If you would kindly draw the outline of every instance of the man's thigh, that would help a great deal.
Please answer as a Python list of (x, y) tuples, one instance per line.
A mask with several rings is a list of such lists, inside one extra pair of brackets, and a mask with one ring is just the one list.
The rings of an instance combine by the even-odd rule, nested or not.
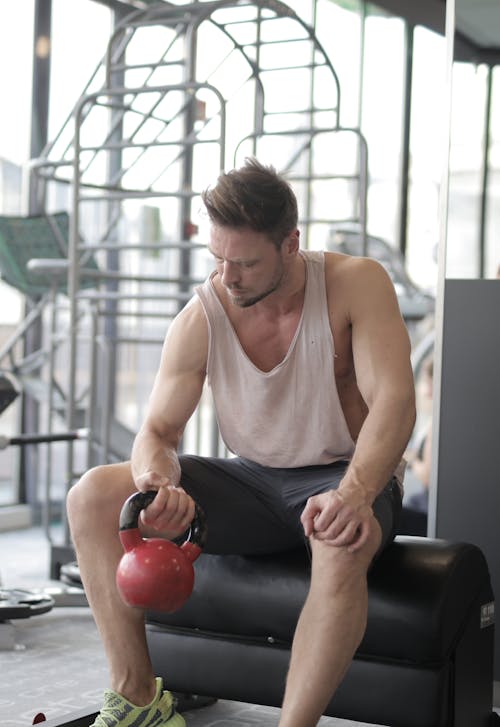
[[(290, 472), (286, 486), (283, 493), (285, 497), (296, 522), (300, 524), (300, 517), (309, 497), (334, 489), (338, 488), (349, 465), (348, 461), (340, 461), (327, 465), (299, 468)], [(401, 511), (401, 490), (395, 478), (391, 478), (385, 488), (381, 491), (372, 504), (373, 513), (379, 524), (382, 532), (382, 537), (379, 552), (389, 543), (393, 540)]]
[(280, 512), (280, 503), (275, 491), (258, 478), (255, 471), (248, 467), (244, 461), (238, 458), (224, 459), (186, 455), (181, 455), (179, 459), (181, 466), (181, 485), (200, 506), (206, 515), (208, 535), (204, 550), (209, 553), (230, 554), (260, 554), (284, 551), (298, 546), (304, 542), (303, 537), (287, 523), (286, 518)]
[[(349, 463), (343, 461), (325, 465), (291, 469), (277, 469), (260, 466), (240, 458), (220, 459), (185, 455), (180, 457), (182, 473), (181, 484), (202, 508), (207, 516), (208, 532), (206, 552), (252, 554), (276, 552), (293, 548), (305, 542), (300, 516), (308, 498), (316, 494), (338, 487)], [(394, 537), (401, 507), (401, 492), (394, 477), (377, 497), (373, 504), (373, 512), (383, 532), (379, 553)]]

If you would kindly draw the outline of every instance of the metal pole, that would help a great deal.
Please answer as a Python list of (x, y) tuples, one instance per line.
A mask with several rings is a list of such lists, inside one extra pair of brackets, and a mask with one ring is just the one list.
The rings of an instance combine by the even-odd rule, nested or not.
[(403, 118), (402, 150), (401, 169), (400, 198), (399, 245), (403, 258), (406, 258), (408, 229), (408, 205), (409, 183), (410, 151), (411, 101), (413, 64), (414, 28), (407, 23), (405, 25), (405, 45), (406, 49), (405, 60), (405, 76)]
[[(30, 158), (37, 158), (47, 143), (50, 84), (51, 30), (52, 0), (36, 0), (34, 10), (33, 78), (31, 111)], [(20, 461), (19, 481), (20, 485), (19, 497), (32, 505), (36, 504), (37, 494), (38, 457), (36, 449), (30, 447), (23, 452)], [(21, 431), (39, 431), (39, 406), (37, 400), (23, 395)], [(26, 332), (24, 354), (28, 355), (41, 348), (42, 334), (42, 326), (39, 320)], [(37, 194), (32, 180), (29, 187), (28, 210), (30, 214), (39, 214), (42, 210), (43, 201)], [(28, 316), (33, 305), (26, 301), (24, 314)]]
[(486, 256), (485, 246), (486, 244), (486, 231), (489, 175), (489, 154), (491, 142), (491, 136), (490, 132), (491, 122), (492, 92), (493, 71), (491, 65), (488, 69), (487, 84), (487, 91), (485, 109), (484, 134), (481, 187), (481, 194), (480, 217), (478, 246), (479, 250), (479, 278), (485, 278)]

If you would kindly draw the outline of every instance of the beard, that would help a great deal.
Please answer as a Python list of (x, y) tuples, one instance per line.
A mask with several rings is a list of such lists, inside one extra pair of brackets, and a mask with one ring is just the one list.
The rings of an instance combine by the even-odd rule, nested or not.
[(250, 298), (239, 297), (236, 295), (231, 295), (231, 302), (241, 308), (251, 307), (264, 299), (276, 291), (281, 285), (283, 280), (284, 274), (283, 266), (281, 264), (274, 280), (266, 290)]

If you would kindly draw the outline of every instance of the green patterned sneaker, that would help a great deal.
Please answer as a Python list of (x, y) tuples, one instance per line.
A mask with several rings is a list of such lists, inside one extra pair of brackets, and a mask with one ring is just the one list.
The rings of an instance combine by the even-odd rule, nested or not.
[(111, 690), (106, 690), (104, 694), (104, 705), (96, 720), (91, 727), (187, 727), (184, 718), (176, 712), (172, 694), (168, 691), (163, 691), (163, 686), (161, 678), (156, 678), (156, 695), (152, 702), (144, 707), (134, 705), (123, 697)]

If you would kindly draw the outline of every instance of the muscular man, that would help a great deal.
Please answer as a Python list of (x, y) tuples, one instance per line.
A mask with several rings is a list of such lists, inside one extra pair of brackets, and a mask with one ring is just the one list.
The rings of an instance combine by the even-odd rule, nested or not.
[[(115, 572), (122, 550), (118, 537), (118, 516), (124, 500), (135, 490), (158, 490), (153, 502), (141, 514), (142, 534), (174, 538), (185, 531), (194, 514), (194, 499), (205, 511), (208, 523), (207, 553), (247, 553), (277, 552), (308, 541), (313, 556), (310, 590), (296, 629), (279, 727), (314, 727), (349, 665), (363, 635), (367, 616), (367, 571), (375, 555), (392, 539), (401, 501), (399, 465), (414, 423), (414, 392), (409, 341), (390, 278), (376, 261), (333, 253), (303, 251), (299, 246), (296, 199), (288, 183), (271, 168), (249, 159), (242, 168), (220, 176), (216, 185), (202, 195), (211, 222), (209, 248), (216, 266), (213, 273), (169, 327), (145, 420), (136, 438), (130, 462), (97, 467), (87, 473), (68, 495), (68, 512), (83, 582), (109, 660), (111, 684), (95, 726), (181, 727), (186, 723), (173, 707), (171, 695), (154, 676), (146, 644), (143, 612), (125, 606), (115, 588)], [(186, 423), (197, 406), (206, 379), (211, 388), (222, 436), (235, 457), (219, 459), (176, 454)]]

